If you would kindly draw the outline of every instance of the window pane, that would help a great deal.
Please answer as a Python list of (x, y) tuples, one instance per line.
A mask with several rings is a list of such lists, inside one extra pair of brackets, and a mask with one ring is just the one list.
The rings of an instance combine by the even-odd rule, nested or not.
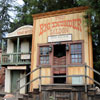
[(40, 47), (40, 53), (41, 55), (45, 55), (49, 54), (49, 47)]
[(73, 64), (75, 62), (73, 58), (72, 61)]
[(71, 62), (74, 63), (82, 63), (82, 45), (80, 44), (72, 44), (71, 47)]
[(75, 56), (73, 55), (71, 55), (71, 58), (75, 58)]
[(79, 61), (80, 64), (82, 62), (80, 58)]
[(49, 64), (49, 56), (43, 56), (41, 57), (40, 58), (40, 64)]

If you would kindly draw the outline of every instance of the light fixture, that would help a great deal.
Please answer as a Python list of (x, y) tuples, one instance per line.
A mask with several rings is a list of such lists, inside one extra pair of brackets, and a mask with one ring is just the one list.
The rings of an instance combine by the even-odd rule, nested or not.
[(52, 46), (49, 46), (49, 52), (52, 52)]
[(69, 46), (70, 45), (66, 44), (66, 51), (69, 51)]

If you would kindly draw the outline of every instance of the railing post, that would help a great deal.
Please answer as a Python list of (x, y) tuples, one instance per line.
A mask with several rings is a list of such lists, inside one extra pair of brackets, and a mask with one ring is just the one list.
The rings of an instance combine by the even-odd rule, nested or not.
[(20, 87), (20, 80), (18, 78), (17, 83), (17, 92), (16, 90), (17, 96), (18, 94), (20, 90), (19, 91)]
[(41, 93), (41, 84), (42, 86), (41, 79), (41, 66), (39, 69), (39, 90)]
[(19, 36), (17, 39), (17, 64), (18, 62), (18, 58), (19, 54), (18, 56), (19, 50)]
[(2, 47), (1, 59), (1, 65), (3, 60), (3, 56), (4, 44), (4, 39), (2, 39), (2, 45), (1, 49)]
[(3, 54), (4, 46), (4, 39), (2, 39), (2, 52)]
[(85, 92), (87, 92), (87, 65), (85, 63)]

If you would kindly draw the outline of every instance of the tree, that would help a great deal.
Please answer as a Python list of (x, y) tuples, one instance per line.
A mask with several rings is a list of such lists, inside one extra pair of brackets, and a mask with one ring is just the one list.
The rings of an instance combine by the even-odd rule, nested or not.
[(13, 23), (11, 23), (11, 27), (12, 27), (11, 31), (12, 31), (19, 27), (23, 25), (31, 24), (32, 25), (33, 23), (32, 14), (40, 13), (44, 12), (57, 10), (62, 9), (71, 8), (79, 5), (77, 4), (76, 0), (23, 0), (24, 2), (24, 3), (23, 7), (17, 7), (19, 6), (15, 7), (18, 12), (15, 19)]
[[(79, 5), (82, 5), (89, 6), (89, 9), (87, 13), (89, 13), (87, 14), (91, 16), (90, 17), (91, 23), (90, 21), (91, 25), (90, 23), (91, 27), (91, 28), (93, 43), (93, 58), (94, 68), (100, 72), (100, 0), (78, 0)], [(97, 74), (94, 74), (95, 79), (99, 81), (100, 83), (100, 79)]]

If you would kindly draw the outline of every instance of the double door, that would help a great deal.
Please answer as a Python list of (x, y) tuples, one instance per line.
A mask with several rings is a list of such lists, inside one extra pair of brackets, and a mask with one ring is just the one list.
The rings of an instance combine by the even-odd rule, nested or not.
[[(61, 75), (66, 76), (67, 69), (64, 67), (62, 67), (64, 65), (66, 65), (66, 45), (64, 44), (60, 44), (58, 45), (54, 45), (53, 48), (53, 65), (57, 66), (54, 68), (53, 69), (53, 75), (55, 76), (59, 76), (56, 78), (52, 79), (54, 80), (54, 83), (61, 83), (59, 84), (63, 83), (62, 84), (64, 83), (65, 85), (66, 81), (66, 77), (58, 77), (61, 76), (63, 76)], [(60, 65), (61, 67), (60, 67), (56, 67)]]

